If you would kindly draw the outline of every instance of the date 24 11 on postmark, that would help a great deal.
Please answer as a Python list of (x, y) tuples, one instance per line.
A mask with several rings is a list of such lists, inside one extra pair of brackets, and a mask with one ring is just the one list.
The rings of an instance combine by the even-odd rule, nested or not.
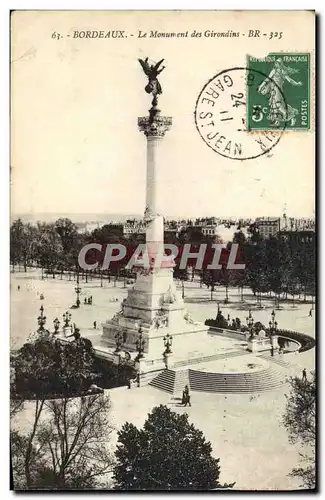
[[(304, 53), (271, 53), (267, 57), (260, 59), (251, 56), (247, 56), (247, 101), (246, 105), (247, 115), (247, 130), (275, 130), (283, 127), (288, 130), (310, 129), (310, 54)], [(256, 72), (266, 77), (256, 85)]]

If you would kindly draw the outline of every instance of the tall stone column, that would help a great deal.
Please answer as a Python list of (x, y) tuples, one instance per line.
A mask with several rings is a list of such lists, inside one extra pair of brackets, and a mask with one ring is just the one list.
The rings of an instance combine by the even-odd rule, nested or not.
[(142, 117), (138, 118), (138, 124), (140, 131), (144, 132), (147, 139), (147, 165), (146, 188), (146, 206), (144, 216), (144, 220), (146, 224), (146, 241), (149, 252), (153, 252), (157, 245), (163, 244), (164, 238), (164, 222), (162, 214), (159, 213), (157, 191), (157, 159), (159, 152), (159, 147), (167, 131), (170, 130), (172, 123), (172, 117), (160, 116), (160, 110), (155, 110), (155, 114), (151, 112), (148, 117)]
[[(149, 112), (149, 116), (137, 118), (140, 131), (145, 134), (147, 145), (146, 206), (144, 216), (144, 220), (146, 227), (146, 244), (149, 261), (149, 269), (146, 262), (136, 262), (133, 268), (137, 273), (137, 278), (133, 287), (128, 289), (127, 297), (123, 300), (120, 310), (109, 320), (103, 323), (103, 334), (101, 340), (100, 353), (107, 351), (107, 357), (115, 359), (116, 339), (119, 338), (123, 340), (122, 350), (129, 353), (135, 358), (134, 352), (138, 352), (139, 340), (144, 345), (139, 369), (141, 378), (145, 373), (156, 372), (166, 366), (166, 356), (164, 338), (167, 333), (171, 332), (174, 340), (173, 351), (180, 355), (184, 350), (182, 343), (189, 346), (193, 337), (196, 343), (198, 334), (206, 334), (208, 327), (194, 322), (184, 308), (184, 302), (173, 280), (173, 268), (175, 264), (173, 255), (162, 255), (164, 239), (164, 219), (159, 207), (157, 171), (159, 150), (166, 132), (171, 128), (173, 118), (160, 115), (157, 98), (162, 92), (161, 86), (157, 78), (163, 69), (162, 60), (157, 63), (152, 63), (146, 58), (139, 61), (148, 80), (145, 91), (153, 95), (152, 106)], [(157, 259), (157, 250), (161, 258)], [(169, 364), (171, 359), (169, 354)]]

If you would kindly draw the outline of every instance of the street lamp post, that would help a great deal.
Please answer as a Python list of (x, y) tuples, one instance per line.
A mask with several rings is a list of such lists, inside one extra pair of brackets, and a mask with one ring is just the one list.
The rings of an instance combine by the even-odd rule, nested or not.
[(145, 340), (143, 339), (142, 332), (143, 334), (142, 329), (140, 325), (138, 332), (139, 334), (139, 336), (135, 343), (138, 353), (136, 360), (142, 359), (144, 356), (143, 351), (144, 353)]
[(79, 271), (77, 274), (77, 286), (75, 287), (75, 291), (77, 296), (76, 303), (76, 307), (79, 308), (80, 306), (80, 301), (79, 297), (81, 292), (81, 288), (79, 286)]
[(70, 326), (71, 316), (71, 312), (70, 314), (67, 310), (67, 312), (63, 314), (64, 328), (66, 328)]
[(56, 318), (53, 320), (54, 328), (54, 334), (57, 335), (59, 331), (60, 321), (59, 322), (58, 318)]
[(228, 304), (229, 300), (228, 289), (228, 285), (226, 285), (225, 288), (226, 292), (225, 303)]
[(38, 318), (38, 324), (39, 326), (38, 331), (45, 331), (44, 326), (46, 323), (46, 316), (44, 316), (44, 309), (43, 304), (40, 308), (40, 316)]
[(270, 334), (271, 346), (271, 356), (275, 355), (274, 354), (274, 336), (275, 336), (277, 331), (278, 325), (277, 321), (275, 319), (275, 313), (274, 308), (271, 314), (272, 319), (271, 320), (269, 323)]
[(253, 328), (254, 324), (254, 319), (252, 315), (250, 310), (249, 309), (249, 314), (247, 318), (246, 319), (247, 324), (250, 334), (249, 340), (250, 339), (254, 338), (254, 332)]
[(168, 332), (167, 334), (163, 339), (165, 348), (164, 355), (173, 353), (172, 352), (171, 350), (172, 342), (173, 338), (172, 337)]
[(275, 313), (274, 308), (271, 314), (272, 319), (269, 323), (269, 326), (271, 335), (274, 335), (276, 333), (278, 325), (277, 321), (275, 319)]

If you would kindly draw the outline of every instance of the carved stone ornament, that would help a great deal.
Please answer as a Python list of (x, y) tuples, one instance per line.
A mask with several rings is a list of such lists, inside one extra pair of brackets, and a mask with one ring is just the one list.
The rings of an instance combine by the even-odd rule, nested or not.
[(164, 297), (163, 302), (169, 304), (175, 303), (177, 301), (177, 297), (175, 293), (172, 290), (171, 286), (170, 285), (167, 291), (164, 295)]
[(145, 225), (146, 225), (154, 220), (155, 218), (160, 216), (160, 214), (153, 212), (147, 205), (144, 212), (144, 221)]
[(189, 312), (186, 312), (184, 316), (184, 319), (187, 323), (192, 324), (194, 323), (194, 321), (191, 316)]
[(113, 316), (111, 321), (116, 323), (120, 320), (118, 319), (123, 316), (123, 311), (122, 309), (120, 310)]
[(141, 131), (148, 137), (164, 137), (165, 133), (171, 128), (172, 122), (172, 117), (169, 117), (156, 115), (152, 120), (148, 117), (138, 117), (138, 126)]
[(157, 329), (168, 326), (168, 314), (161, 310), (159, 311), (158, 311), (156, 315), (153, 319), (152, 321), (152, 325)]
[(153, 274), (153, 269), (151, 268), (143, 268), (137, 267), (136, 271), (138, 275), (146, 276), (150, 276), (148, 275)]

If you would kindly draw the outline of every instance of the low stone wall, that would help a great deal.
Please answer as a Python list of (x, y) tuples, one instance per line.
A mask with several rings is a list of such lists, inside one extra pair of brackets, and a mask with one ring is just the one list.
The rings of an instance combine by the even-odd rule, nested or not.
[(281, 329), (276, 332), (280, 336), (285, 337), (291, 340), (299, 342), (301, 346), (299, 350), (300, 353), (304, 352), (315, 347), (316, 342), (314, 338), (306, 334), (294, 331), (286, 330), (281, 330)]
[[(290, 340), (298, 342), (300, 345), (299, 351), (300, 353), (308, 350), (314, 347), (316, 343), (314, 338), (306, 334), (294, 331), (279, 329), (276, 335), (287, 338)], [(208, 333), (211, 335), (218, 335), (224, 337), (242, 341), (245, 342), (247, 341), (246, 333), (210, 326)]]
[(232, 330), (209, 326), (208, 334), (214, 335), (218, 335), (223, 337), (235, 339), (235, 340), (246, 341), (246, 335), (244, 332), (240, 332)]

